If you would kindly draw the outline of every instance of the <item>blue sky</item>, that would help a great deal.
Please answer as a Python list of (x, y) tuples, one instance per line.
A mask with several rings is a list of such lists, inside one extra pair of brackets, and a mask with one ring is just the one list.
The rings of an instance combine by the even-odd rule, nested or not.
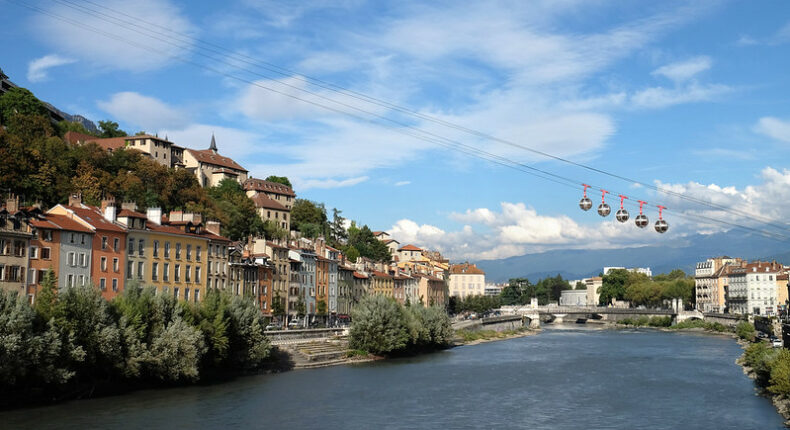
[[(693, 215), (698, 214), (746, 224), (754, 220), (708, 208), (468, 134), (306, 83), (305, 75), (465, 127), (638, 180), (784, 222), (788, 216), (790, 172), (785, 170), (790, 132), (790, 4), (784, 1), (632, 2), (601, 1), (417, 2), (314, 1), (296, 2), (237, 1), (215, 2), (57, 0), (49, 3), (26, 0), (49, 16), (8, 2), (0, 15), (0, 37), (6, 40), (0, 66), (17, 83), (64, 110), (98, 120), (112, 118), (130, 133), (142, 130), (163, 135), (186, 147), (205, 148), (215, 132), (220, 151), (247, 167), (254, 176), (288, 175), (300, 197), (321, 201), (378, 230), (389, 230), (401, 241), (439, 249), (455, 259), (498, 258), (555, 248), (612, 247), (662, 243), (696, 233), (721, 231), (725, 226), (667, 214), (671, 229), (665, 236), (578, 210), (581, 192), (410, 137), (403, 126), (382, 127), (359, 109), (520, 162)], [(334, 106), (365, 119), (327, 110), (260, 87)], [(213, 44), (210, 52), (182, 44), (187, 35)], [(260, 67), (261, 62), (290, 70), (280, 75)]]

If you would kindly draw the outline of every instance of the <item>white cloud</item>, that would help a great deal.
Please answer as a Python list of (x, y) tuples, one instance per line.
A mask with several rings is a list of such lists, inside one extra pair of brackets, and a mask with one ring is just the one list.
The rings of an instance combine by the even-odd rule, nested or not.
[[(138, 0), (134, 1), (114, 0), (102, 1), (102, 6), (119, 12), (117, 13), (96, 7), (89, 7), (116, 18), (114, 19), (90, 14), (81, 9), (58, 3), (45, 6), (49, 13), (62, 17), (63, 20), (44, 15), (36, 15), (33, 19), (34, 31), (44, 42), (73, 57), (79, 58), (103, 68), (127, 70), (137, 72), (152, 70), (163, 67), (174, 61), (171, 56), (183, 56), (188, 54), (189, 48), (171, 46), (172, 38), (159, 36), (149, 37), (139, 30), (140, 23), (127, 16), (135, 17), (150, 23), (144, 25), (153, 30), (164, 32), (169, 30), (180, 33), (195, 34), (196, 29), (182, 13), (179, 8), (167, 0)], [(73, 25), (67, 21), (77, 22), (84, 26)], [(102, 33), (114, 35), (109, 37)], [(88, 26), (94, 29), (84, 28)]]
[(55, 54), (50, 54), (31, 61), (28, 66), (27, 79), (30, 82), (40, 82), (48, 79), (48, 69), (59, 66), (69, 64), (76, 62), (75, 59), (68, 58)]
[(702, 85), (693, 83), (691, 84), (674, 88), (654, 87), (648, 88), (635, 93), (631, 97), (631, 102), (634, 107), (641, 108), (663, 108), (678, 104), (709, 101), (732, 91), (729, 86), (718, 84), (712, 84)]
[(353, 186), (368, 180), (369, 176), (361, 176), (359, 177), (349, 178), (341, 180), (327, 179), (318, 180), (312, 179), (304, 180), (299, 177), (294, 178), (293, 184), (296, 189), (305, 190), (313, 188), (324, 189), (347, 187)]
[(709, 69), (710, 69), (712, 62), (709, 56), (699, 56), (690, 59), (665, 65), (653, 71), (652, 74), (663, 76), (675, 82), (684, 82), (694, 77), (700, 73)]
[(399, 181), (394, 184), (397, 187), (403, 186), (411, 184), (411, 181)]
[(790, 121), (787, 121), (773, 117), (764, 117), (759, 119), (758, 123), (755, 125), (754, 130), (759, 133), (780, 141), (790, 143)]
[(182, 109), (173, 107), (156, 98), (133, 92), (120, 92), (113, 94), (108, 100), (97, 102), (99, 108), (125, 123), (137, 126), (148, 132), (155, 132), (168, 128), (178, 129), (187, 125), (189, 120), (187, 112)]

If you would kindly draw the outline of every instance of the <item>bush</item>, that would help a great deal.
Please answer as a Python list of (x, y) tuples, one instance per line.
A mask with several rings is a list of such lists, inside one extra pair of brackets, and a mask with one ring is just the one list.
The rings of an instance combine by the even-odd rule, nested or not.
[(749, 345), (746, 349), (743, 356), (743, 362), (746, 366), (751, 367), (755, 375), (755, 379), (758, 385), (762, 387), (767, 386), (771, 377), (771, 365), (777, 353), (764, 342), (757, 342)]
[(393, 300), (379, 295), (364, 297), (352, 313), (352, 324), (350, 332), (350, 344), (351, 348), (370, 352), (376, 354), (385, 354), (410, 350), (431, 349), (448, 345), (452, 339), (453, 333), (449, 318), (444, 310), (438, 307), (425, 308), (421, 306), (414, 306), (404, 307)]
[(790, 350), (785, 349), (781, 349), (771, 362), (770, 369), (770, 375), (768, 389), (770, 393), (786, 397), (790, 394)]
[(753, 325), (747, 321), (742, 321), (737, 324), (736, 329), (736, 333), (739, 338), (749, 341), (753, 341), (755, 337), (756, 331)]

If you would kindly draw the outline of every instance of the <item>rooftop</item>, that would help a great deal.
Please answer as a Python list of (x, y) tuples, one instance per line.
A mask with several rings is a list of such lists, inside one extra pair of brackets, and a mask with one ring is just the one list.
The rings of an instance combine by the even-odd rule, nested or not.
[(247, 170), (230, 158), (222, 156), (209, 149), (203, 150), (185, 149), (188, 152), (200, 162), (206, 164), (210, 164), (222, 167), (233, 169), (244, 172), (247, 172)]
[(295, 197), (294, 191), (289, 187), (283, 184), (254, 178), (248, 178), (243, 185), (245, 191), (250, 191), (248, 190), (257, 191), (268, 192)]

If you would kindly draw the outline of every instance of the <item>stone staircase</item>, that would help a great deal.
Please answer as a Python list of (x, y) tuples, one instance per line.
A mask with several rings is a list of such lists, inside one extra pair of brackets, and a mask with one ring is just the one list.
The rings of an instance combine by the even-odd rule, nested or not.
[(345, 363), (347, 360), (348, 342), (344, 340), (324, 340), (320, 341), (313, 341), (290, 345), (286, 345), (280, 346), (289, 352), (294, 362), (294, 369), (300, 369), (320, 367)]

